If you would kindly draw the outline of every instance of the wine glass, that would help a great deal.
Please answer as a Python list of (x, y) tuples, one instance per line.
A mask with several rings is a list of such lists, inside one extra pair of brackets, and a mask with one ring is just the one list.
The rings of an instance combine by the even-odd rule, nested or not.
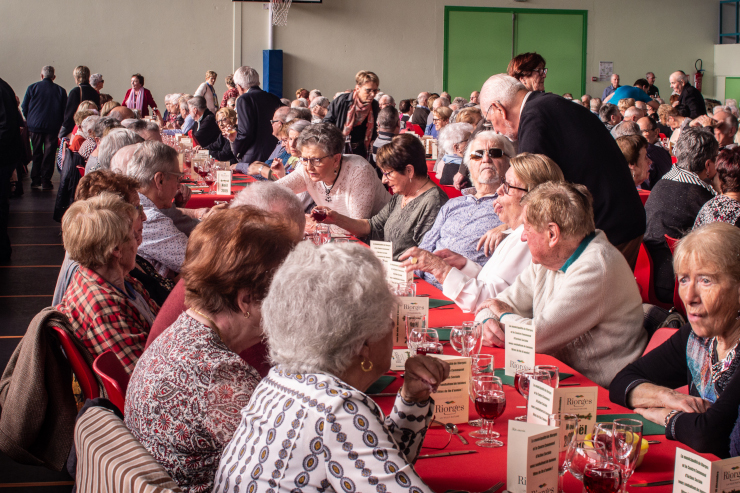
[(550, 373), (551, 381), (550, 385), (554, 388), (558, 388), (559, 384), (559, 367), (555, 365), (536, 365), (534, 370), (539, 370), (546, 371)]
[[(533, 380), (539, 381), (547, 385), (551, 385), (550, 373), (542, 370), (517, 370), (515, 377), (515, 387), (518, 392), (528, 400), (529, 396), (530, 381)], [(527, 418), (526, 414), (521, 416), (516, 417), (515, 420), (522, 421), (526, 421)]]
[(548, 416), (548, 425), (554, 427), (558, 427), (559, 444), (558, 473), (559, 477), (558, 482), (559, 493), (563, 493), (563, 477), (566, 469), (565, 465), (566, 461), (566, 454), (568, 449), (577, 436), (576, 431), (578, 427), (578, 419), (576, 415), (567, 413), (553, 413)]
[(500, 378), (494, 376), (489, 374), (479, 374), (472, 377), (473, 394), (475, 409), (482, 418), (483, 422), (483, 431), (485, 435), (482, 440), (476, 442), (477, 446), (488, 448), (502, 447), (504, 443), (495, 439), (492, 430), (494, 424), (494, 420), (502, 415), (506, 406), (506, 399)]
[(478, 322), (464, 322), (462, 327), (461, 350), (462, 348), (461, 355), (465, 357), (469, 357), (473, 354), (477, 354), (479, 348), (479, 344), (482, 339), (482, 325)]
[[(494, 359), (493, 355), (483, 354), (476, 354), (471, 357), (471, 372), (470, 395), (473, 396), (473, 378), (477, 375), (494, 375)], [(469, 436), (476, 438), (483, 438), (487, 436), (482, 428), (480, 430), (476, 430), (469, 433)], [(478, 426), (482, 427), (482, 419), (478, 419), (476, 420), (471, 420), (467, 423), (471, 426)], [(494, 438), (498, 438), (500, 435), (496, 432), (491, 432)]]
[(405, 317), (407, 345), (410, 351), (414, 354), (416, 353), (416, 343), (421, 341), (413, 340), (419, 336), (415, 331), (426, 328), (426, 317), (422, 315), (408, 315)]
[(213, 191), (214, 189), (213, 184), (214, 186), (215, 180), (215, 176), (213, 172), (209, 170), (204, 177), (205, 184), (209, 186), (209, 191)]
[(464, 321), (462, 324), (463, 328), (475, 329), (477, 326), (477, 342), (476, 346), (472, 348), (469, 355), (481, 353), (480, 352), (482, 344), (482, 326), (479, 322), (472, 320), (474, 321)]
[(617, 493), (620, 489), (622, 473), (620, 466), (611, 462), (600, 464), (586, 464), (583, 476), (583, 484), (587, 493)]
[(464, 331), (462, 326), (452, 326), (444, 328), (450, 330), (450, 344), (454, 350), (462, 355), (463, 351), (462, 343), (462, 339)]
[(416, 283), (412, 282), (406, 282), (404, 283), (396, 283), (392, 288), (392, 290), (396, 296), (411, 297), (416, 297)]
[(442, 346), (439, 342), (438, 332), (434, 329), (428, 328), (418, 328), (411, 331), (410, 339), (414, 345), (414, 353), (422, 355), (433, 354), (442, 354)]
[(582, 482), (585, 468), (588, 464), (595, 465), (602, 465), (609, 462), (605, 449), (604, 444), (593, 440), (574, 440), (566, 452), (566, 456), (565, 460), (566, 468), (575, 478)]
[(618, 463), (622, 470), (622, 484), (621, 489), (622, 493), (626, 493), (626, 483), (633, 473), (640, 454), (643, 434), (643, 424), (640, 420), (625, 418), (614, 420), (613, 427), (613, 450), (614, 462)]
[(329, 229), (329, 225), (325, 224), (317, 224), (315, 228), (313, 236), (313, 240), (315, 245), (320, 246), (329, 242), (331, 238)]
[(326, 219), (327, 215), (327, 208), (322, 206), (317, 206), (312, 209), (310, 214), (312, 219), (318, 223), (322, 222)]

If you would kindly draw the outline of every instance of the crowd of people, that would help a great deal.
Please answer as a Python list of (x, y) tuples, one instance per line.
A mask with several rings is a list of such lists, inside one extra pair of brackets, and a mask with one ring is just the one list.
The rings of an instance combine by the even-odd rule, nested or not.
[[(128, 429), (184, 491), (252, 491), (276, 488), (276, 476), (294, 486), (351, 491), (366, 484), (383, 491), (430, 491), (411, 468), (433, 414), (430, 393), (450, 374), (447, 363), (424, 356), (410, 358), (392, 414), (385, 416), (363, 392), (391, 367), (393, 297), (380, 262), (367, 247), (349, 243), (312, 244), (301, 240), (323, 222), (336, 234), (392, 242), (392, 257), (433, 285), (482, 324), (485, 346), (504, 346), (507, 323), (534, 324), (537, 352), (550, 354), (609, 391), (612, 400), (666, 426), (667, 437), (721, 457), (740, 455), (738, 344), (740, 337), (740, 162), (737, 105), (705, 100), (681, 70), (670, 75), (671, 98), (662, 100), (653, 72), (625, 87), (615, 73), (600, 98), (546, 93), (548, 68), (540, 54), (526, 53), (513, 58), (506, 73), (493, 75), (467, 98), (427, 92), (399, 101), (379, 91), (381, 78), (371, 71), (359, 71), (353, 88), (328, 98), (300, 87), (292, 101), (261, 90), (259, 72), (245, 65), (226, 78), (226, 91), (219, 97), (213, 70), (193, 94), (167, 94), (164, 115), (138, 73), (120, 103), (101, 92), (105, 79), (82, 65), (73, 71), (77, 85), (69, 93), (54, 83), (54, 67), (43, 67), (40, 81), (28, 87), (20, 106), (11, 88), (1, 81), (0, 151), (4, 154), (0, 218), (4, 257), (11, 255), (6, 232), (9, 194), (21, 195), (24, 164), (32, 159), (31, 188), (51, 189), (56, 155), (71, 156), (86, 169), (72, 184), (74, 199), (59, 213), (66, 255), (55, 292), (54, 307), (68, 318), (71, 332), (93, 358), (112, 350), (130, 379), (123, 413)], [(196, 147), (256, 180), (225, 205), (190, 210), (177, 150), (161, 136), (188, 135)], [(677, 292), (688, 318), (668, 341), (642, 356), (656, 327), (645, 320), (670, 323), (669, 311), (645, 305), (633, 273), (642, 246), (652, 258), (655, 294), (662, 307), (671, 305)], [(429, 165), (425, 140), (437, 143), (438, 159)], [(450, 199), (443, 186), (455, 187), (463, 194)], [(24, 154), (29, 139), (34, 144), (31, 158)], [(688, 395), (673, 390), (688, 384)]]

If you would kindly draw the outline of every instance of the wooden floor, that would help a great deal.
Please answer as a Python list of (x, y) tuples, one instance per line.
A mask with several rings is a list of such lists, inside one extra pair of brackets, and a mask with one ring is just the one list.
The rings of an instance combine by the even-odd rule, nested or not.
[[(51, 304), (55, 284), (64, 255), (60, 224), (51, 219), (58, 183), (58, 172), (55, 172), (54, 191), (30, 190), (30, 180), (24, 180), (24, 196), (11, 200), (10, 234), (13, 250), (11, 262), (0, 266), (0, 368), (4, 369), (9, 359), (33, 317), (43, 308)], [(20, 465), (0, 452), (0, 493), (21, 492), (66, 493), (72, 490), (72, 480), (66, 472), (59, 473), (40, 467)]]

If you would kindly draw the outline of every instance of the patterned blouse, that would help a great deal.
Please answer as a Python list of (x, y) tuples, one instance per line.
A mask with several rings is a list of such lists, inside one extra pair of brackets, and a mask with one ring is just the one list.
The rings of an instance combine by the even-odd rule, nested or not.
[(718, 195), (705, 203), (699, 212), (693, 227), (695, 229), (701, 226), (714, 222), (724, 222), (738, 226), (740, 226), (740, 203), (730, 197), (723, 195)]
[(142, 243), (138, 249), (139, 255), (152, 263), (159, 274), (166, 278), (170, 272), (179, 273), (185, 258), (188, 237), (177, 228), (172, 219), (159, 210), (149, 198), (139, 192), (140, 202), (144, 209), (147, 219), (143, 224)]
[(214, 493), (300, 492), (307, 491), (353, 493), (357, 491), (384, 493), (424, 493), (433, 491), (419, 478), (411, 464), (416, 458), (432, 415), (433, 400), (420, 404), (407, 402), (397, 396), (392, 414), (386, 417), (372, 399), (333, 376), (326, 374), (293, 374), (279, 367), (273, 367), (254, 393), (248, 407), (242, 410), (242, 420), (233, 438), (224, 451), (215, 480)]
[(210, 492), (213, 487), (213, 480), (223, 448), (228, 444), (240, 421), (240, 410), (247, 405), (261, 378), (257, 371), (226, 347), (210, 328), (184, 313), (154, 341), (142, 356), (129, 382), (126, 398), (125, 423), (131, 432), (163, 467), (185, 492)]

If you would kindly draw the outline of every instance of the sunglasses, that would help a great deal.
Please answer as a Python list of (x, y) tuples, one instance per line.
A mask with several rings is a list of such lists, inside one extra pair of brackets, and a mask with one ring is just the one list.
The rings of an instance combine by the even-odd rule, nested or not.
[(498, 148), (490, 148), (487, 150), (483, 149), (475, 150), (477, 151), (472, 151), (470, 155), (470, 159), (476, 161), (482, 160), (486, 154), (492, 159), (501, 158), (504, 154), (503, 150)]

